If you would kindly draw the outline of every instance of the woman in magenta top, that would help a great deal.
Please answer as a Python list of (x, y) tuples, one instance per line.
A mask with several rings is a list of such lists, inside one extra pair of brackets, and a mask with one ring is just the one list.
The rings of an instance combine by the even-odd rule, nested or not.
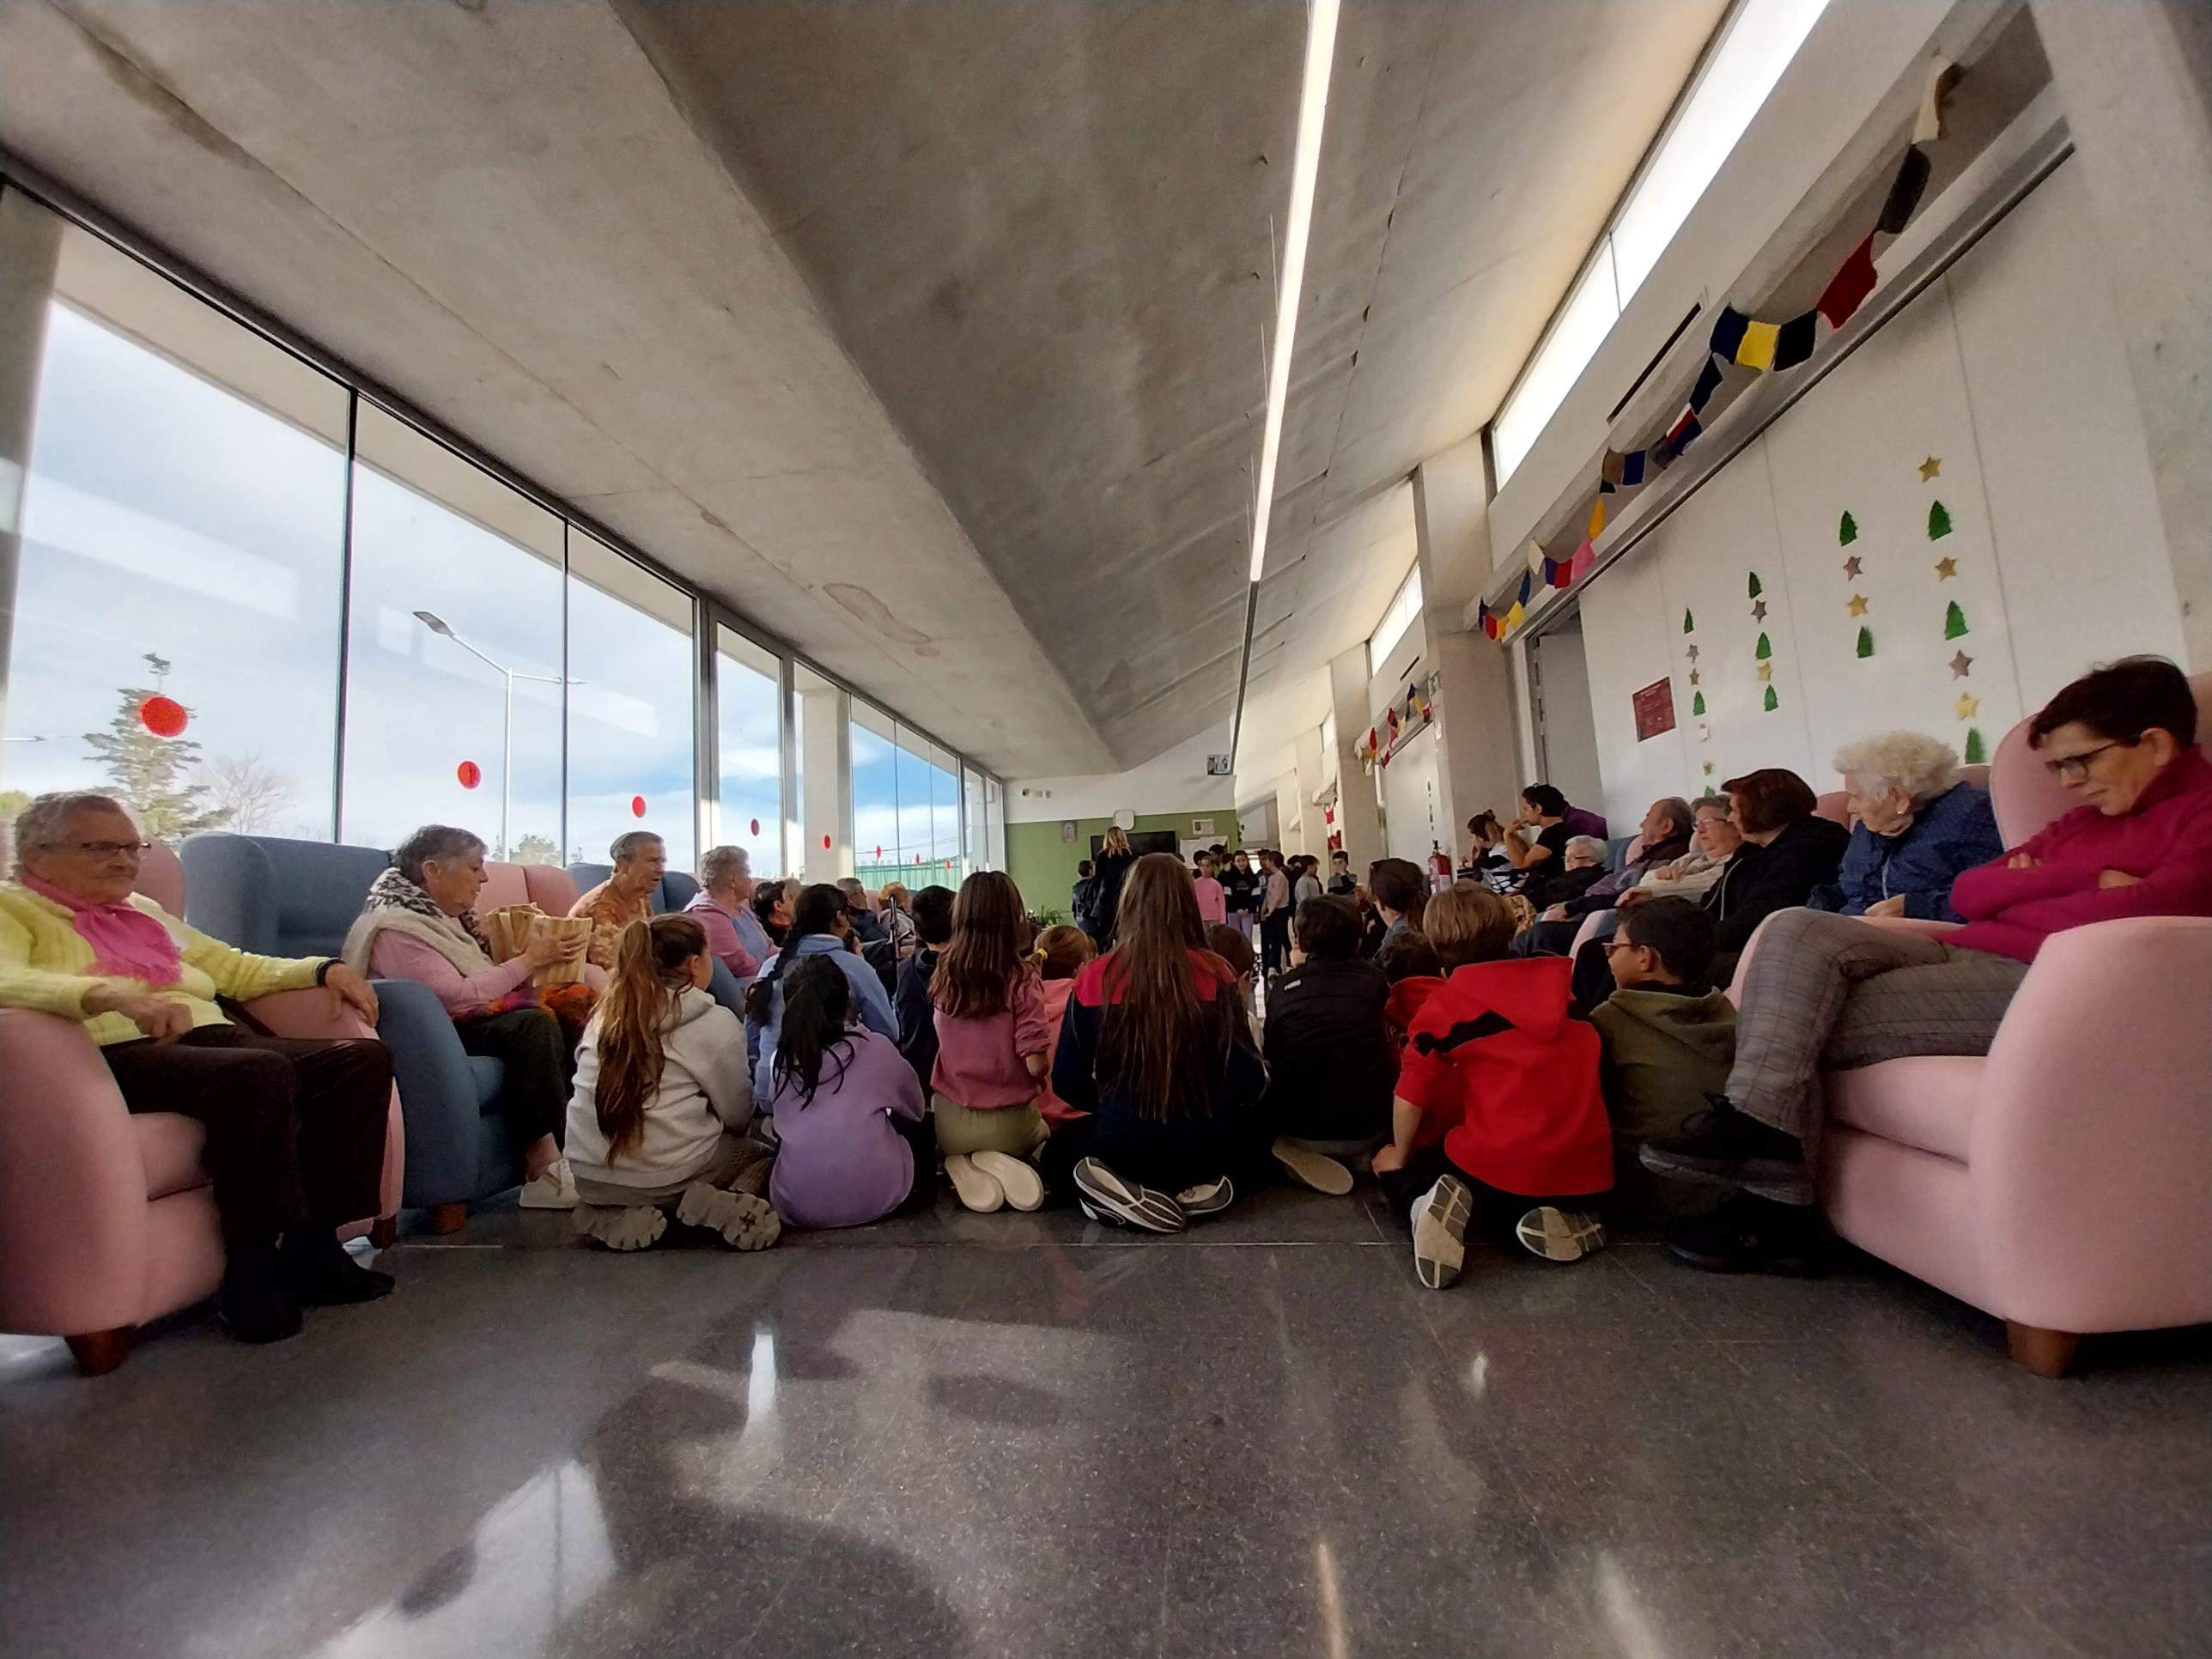
[[(1783, 911), (1768, 922), (1741, 981), (1736, 1056), (1727, 1091), (1680, 1136), (1647, 1143), (1643, 1161), (1659, 1172), (1739, 1187), (1789, 1205), (1809, 1206), (1813, 1196), (1804, 1154), (1824, 1127), (1816, 1073), (1913, 1055), (1986, 1055), (2010, 1001), (2044, 942), (2055, 933), (2112, 919), (2157, 915), (2212, 916), (2212, 765), (2197, 748), (2197, 707), (2188, 678), (2170, 661), (2136, 657), (2098, 670), (2063, 689), (2029, 724), (2030, 742), (2054, 777), (2082, 803), (2016, 848), (1957, 878), (1949, 901), (1966, 925), (1933, 936), (1809, 910)], [(1759, 1267), (1759, 1248), (1726, 1212), (1677, 1252), (1700, 1267)]]
[[(466, 1053), (501, 1061), (501, 1084), (495, 1106), (528, 1176), (519, 1200), (525, 1207), (568, 1208), (575, 1202), (573, 1182), (555, 1138), (565, 1119), (574, 1071), (574, 1038), (529, 981), (538, 969), (578, 961), (588, 940), (541, 937), (505, 963), (494, 963), (472, 908), (485, 880), (485, 842), (465, 829), (434, 824), (417, 830), (394, 852), (392, 866), (377, 877), (344, 943), (343, 960), (370, 979), (410, 980), (428, 986), (450, 1016)], [(585, 966), (586, 986), (558, 988), (575, 994), (578, 1034), (605, 978), (599, 969)]]
[(751, 981), (774, 948), (752, 908), (756, 884), (750, 872), (750, 854), (743, 847), (725, 844), (708, 850), (700, 863), (700, 889), (685, 908), (706, 932), (709, 953), (727, 966), (741, 988)]
[(1043, 1182), (1027, 1160), (1045, 1140), (1046, 1130), (1036, 1103), (1049, 1067), (1054, 1031), (1038, 969), (1021, 951), (1022, 901), (1012, 878), (999, 872), (978, 872), (963, 881), (953, 904), (951, 939), (941, 953), (930, 988), (939, 1049), (931, 1079), (938, 1147), (956, 1191), (967, 1208), (988, 1212), (1006, 1205), (1032, 1211), (1043, 1201)]

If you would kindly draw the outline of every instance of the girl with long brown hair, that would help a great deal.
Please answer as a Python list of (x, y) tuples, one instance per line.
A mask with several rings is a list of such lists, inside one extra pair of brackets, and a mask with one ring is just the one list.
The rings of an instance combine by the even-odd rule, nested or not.
[(627, 923), (619, 933), (610, 981), (579, 1047), (577, 1076), (568, 1113), (567, 1146), (579, 1194), (574, 1221), (580, 1231), (613, 1250), (642, 1249), (664, 1236), (671, 1213), (685, 1225), (710, 1229), (739, 1250), (767, 1248), (780, 1234), (779, 1219), (765, 1199), (772, 1154), (744, 1136), (753, 1108), (743, 1027), (707, 993), (714, 962), (703, 927), (689, 915), (665, 915)]
[(1161, 1232), (1180, 1231), (1190, 1218), (1217, 1213), (1234, 1199), (1234, 1179), (1253, 1181), (1267, 1156), (1268, 1138), (1255, 1108), (1266, 1079), (1231, 971), (1206, 945), (1192, 878), (1179, 858), (1158, 853), (1137, 860), (1122, 891), (1115, 948), (1083, 970), (1069, 1005), (1053, 1071), (1054, 1091), (1071, 1107), (1091, 1115), (1054, 1135), (1054, 1165), (1066, 1165), (1085, 1212), (1095, 1218)]
[(1018, 887), (1002, 872), (978, 872), (963, 881), (953, 903), (951, 939), (941, 953), (930, 984), (938, 1047), (931, 1082), (938, 1147), (960, 1201), (972, 1211), (1034, 1210), (1043, 1201), (1044, 1184), (1027, 1159), (1045, 1141), (1046, 1129), (1036, 1103), (1050, 1065), (1051, 1027), (1038, 969), (1023, 950), (1024, 906)]

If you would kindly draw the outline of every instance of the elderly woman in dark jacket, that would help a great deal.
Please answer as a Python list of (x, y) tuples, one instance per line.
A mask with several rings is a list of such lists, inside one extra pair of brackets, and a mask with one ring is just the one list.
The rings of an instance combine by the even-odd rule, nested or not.
[(1855, 826), (1836, 881), (1814, 889), (1807, 908), (1850, 916), (1897, 916), (1953, 922), (1962, 920), (1950, 904), (1950, 889), (1960, 872), (1997, 858), (2003, 848), (1987, 793), (1961, 780), (1955, 752), (1938, 739), (1906, 731), (1868, 738), (1838, 752), (1834, 764), (1843, 775)]

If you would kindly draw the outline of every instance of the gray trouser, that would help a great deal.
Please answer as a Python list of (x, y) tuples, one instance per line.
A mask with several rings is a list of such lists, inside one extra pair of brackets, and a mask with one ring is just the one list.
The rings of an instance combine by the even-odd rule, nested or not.
[(1850, 1070), (1910, 1055), (1985, 1055), (2029, 964), (2008, 957), (1948, 945), (1940, 939), (1814, 910), (1781, 912), (1766, 923), (1748, 968), (1735, 987), (1739, 1005), (1736, 1054), (1728, 1087), (1729, 1099), (1749, 1116), (1816, 1144), (1824, 1121), (1817, 1075), (1823, 1070)]

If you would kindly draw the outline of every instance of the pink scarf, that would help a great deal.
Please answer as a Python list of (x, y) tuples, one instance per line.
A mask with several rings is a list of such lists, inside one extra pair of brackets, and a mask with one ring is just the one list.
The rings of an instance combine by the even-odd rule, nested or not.
[(160, 921), (125, 902), (100, 902), (88, 900), (27, 872), (21, 877), (25, 887), (72, 912), (76, 933), (90, 946), (94, 959), (87, 972), (92, 976), (138, 980), (154, 988), (174, 985), (181, 979), (180, 953), (175, 940)]

